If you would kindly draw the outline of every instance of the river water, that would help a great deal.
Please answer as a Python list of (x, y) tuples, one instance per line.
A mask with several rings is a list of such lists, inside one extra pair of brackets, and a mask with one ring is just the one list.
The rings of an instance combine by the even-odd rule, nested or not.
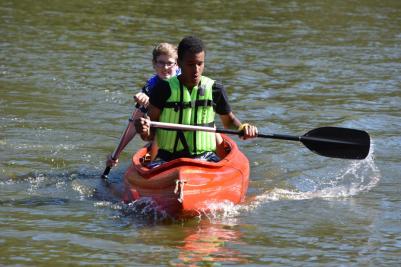
[[(400, 105), (401, 99), (401, 2), (397, 0), (315, 1), (209, 1), (192, 3), (188, 1), (76, 1), (50, 1), (0, 0), (0, 266), (60, 266), (93, 265), (126, 266), (226, 266), (393, 266), (399, 264), (401, 256), (401, 119)], [(105, 158), (116, 146), (134, 105), (132, 97), (152, 73), (151, 50), (156, 43), (163, 41), (176, 43), (189, 34), (196, 34), (207, 43), (206, 75), (222, 81), (226, 86), (234, 112), (241, 120), (256, 124), (261, 132), (300, 135), (320, 126), (337, 126), (366, 130), (373, 141), (368, 159), (357, 161), (326, 158), (312, 153), (300, 143), (265, 139), (243, 141), (234, 137), (252, 165), (247, 202), (236, 207), (227, 203), (209, 214), (189, 220), (169, 221), (133, 210), (110, 194), (99, 178), (103, 171)], [(136, 137), (121, 156), (120, 165), (111, 171), (111, 178), (117, 185), (129, 163), (131, 154), (145, 143)]]

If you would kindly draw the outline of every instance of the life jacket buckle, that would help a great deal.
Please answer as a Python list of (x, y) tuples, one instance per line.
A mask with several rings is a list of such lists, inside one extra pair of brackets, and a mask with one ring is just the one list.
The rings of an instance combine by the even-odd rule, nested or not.
[(140, 163), (144, 165), (150, 162), (151, 160), (151, 155), (148, 153), (147, 152), (144, 156), (139, 159)]
[(174, 105), (174, 111), (177, 112), (179, 111), (180, 107), (178, 103), (176, 102)]

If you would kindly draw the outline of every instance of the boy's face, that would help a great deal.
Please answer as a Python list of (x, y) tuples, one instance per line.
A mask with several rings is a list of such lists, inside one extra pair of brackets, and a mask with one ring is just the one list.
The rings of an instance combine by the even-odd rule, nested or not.
[(178, 67), (176, 63), (176, 59), (167, 55), (162, 54), (157, 57), (155, 62), (153, 62), (153, 66), (155, 70), (158, 77), (164, 80), (176, 75), (176, 72)]
[(179, 66), (181, 69), (181, 82), (189, 89), (191, 89), (199, 84), (202, 74), (204, 70), (205, 52), (203, 50), (202, 52), (195, 54), (187, 52), (186, 52), (183, 57), (184, 58), (179, 61)]

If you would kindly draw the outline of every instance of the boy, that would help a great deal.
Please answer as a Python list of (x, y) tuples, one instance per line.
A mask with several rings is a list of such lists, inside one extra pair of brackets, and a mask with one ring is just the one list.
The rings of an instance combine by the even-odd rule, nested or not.
[(182, 157), (188, 157), (215, 162), (219, 160), (216, 154), (216, 138), (213, 133), (180, 131), (168, 131), (161, 129), (150, 128), (150, 120), (172, 123), (204, 126), (214, 124), (214, 117), (217, 112), (225, 128), (235, 127), (244, 132), (243, 139), (253, 138), (257, 136), (258, 131), (255, 126), (248, 124), (241, 124), (232, 111), (223, 85), (203, 75), (205, 64), (205, 46), (201, 40), (192, 36), (183, 38), (178, 47), (178, 63), (182, 73), (178, 76), (173, 77), (166, 81), (162, 81), (157, 84), (150, 95), (148, 110), (149, 119), (139, 117), (135, 122), (135, 127), (143, 140), (152, 140), (156, 137), (159, 148), (157, 156), (161, 161), (168, 161)]

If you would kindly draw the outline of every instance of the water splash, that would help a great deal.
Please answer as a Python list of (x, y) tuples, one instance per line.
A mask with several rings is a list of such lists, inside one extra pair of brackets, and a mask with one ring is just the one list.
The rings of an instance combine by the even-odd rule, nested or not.
[(113, 210), (118, 210), (118, 211), (122, 210), (122, 204), (119, 202), (115, 202), (103, 200), (99, 201), (95, 201), (93, 205), (98, 208), (109, 208)]
[[(316, 198), (327, 198), (350, 197), (370, 190), (377, 185), (381, 176), (374, 159), (373, 144), (372, 151), (366, 159), (361, 161), (354, 161), (339, 169), (334, 165), (335, 171), (327, 173), (327, 166), (324, 166), (323, 171), (315, 170), (301, 172), (303, 176), (289, 180), (288, 186), (272, 188), (259, 195), (249, 198), (244, 204), (236, 205), (228, 201), (216, 203), (212, 202), (207, 205), (208, 210), (198, 210), (198, 220), (205, 219), (213, 223), (222, 223), (226, 225), (236, 225), (241, 215), (247, 213), (268, 202), (282, 200), (300, 200)], [(111, 201), (107, 198), (97, 196), (104, 195), (101, 191), (93, 180), (92, 175), (86, 173), (52, 174), (39, 174), (31, 175), (19, 182), (26, 186), (25, 190), (31, 195), (62, 196), (69, 198), (83, 200), (97, 198), (93, 205), (97, 208), (104, 208), (116, 211), (124, 218), (135, 218), (135, 222), (151, 223), (155, 224), (170, 221), (177, 221), (177, 218), (172, 217), (164, 211), (150, 198), (143, 198), (125, 205), (120, 201)], [(15, 181), (3, 181), (3, 186), (10, 183), (15, 185)]]
[(121, 207), (121, 211), (124, 216), (134, 217), (137, 219), (143, 220), (155, 223), (175, 219), (170, 216), (167, 212), (161, 209), (155, 201), (151, 198), (144, 197), (127, 204), (123, 204)]
[[(296, 185), (289, 185), (290, 188), (277, 188), (270, 189), (259, 195), (250, 198), (243, 204), (236, 205), (230, 201), (220, 202), (211, 202), (207, 204), (207, 209), (198, 211), (197, 219), (206, 219), (212, 223), (222, 223), (226, 225), (236, 225), (242, 214), (249, 212), (268, 202), (283, 200), (301, 200), (317, 198), (333, 198), (350, 197), (370, 190), (377, 185), (380, 180), (381, 175), (374, 161), (373, 144), (372, 151), (366, 159), (361, 161), (353, 161), (344, 167), (340, 169), (334, 166), (335, 170), (331, 173), (325, 171), (324, 174), (317, 177), (301, 177), (293, 183)], [(150, 198), (142, 198), (131, 203), (120, 206), (121, 210), (123, 216), (131, 216), (141, 220), (154, 223), (158, 223), (168, 221), (175, 221), (178, 219), (168, 215), (165, 211), (161, 210), (155, 202)], [(307, 171), (303, 175), (308, 176)]]
[(199, 219), (203, 218), (207, 218), (209, 222), (214, 223), (221, 223), (227, 225), (236, 225), (242, 208), (241, 205), (236, 205), (229, 201), (219, 202), (221, 203), (212, 202), (208, 204), (208, 210), (201, 210), (198, 217)]
[(253, 197), (249, 197), (245, 203), (237, 205), (230, 202), (214, 203), (209, 203), (208, 210), (199, 211), (199, 218), (203, 217), (208, 219), (211, 222), (217, 223), (231, 224), (235, 225), (240, 215), (246, 212), (250, 212), (260, 206), (270, 201), (289, 200), (301, 200), (317, 198), (333, 198), (350, 197), (370, 190), (376, 186), (380, 180), (381, 176), (380, 172), (375, 163), (374, 156), (374, 146), (372, 143), (371, 148), (371, 152), (365, 160), (359, 161), (354, 161), (340, 169), (336, 167), (332, 174), (325, 172), (324, 177), (300, 177), (300, 181), (295, 188), (276, 188), (270, 189), (259, 195)]
[(377, 185), (380, 180), (381, 176), (380, 172), (375, 163), (374, 158), (374, 154), (373, 143), (372, 145), (371, 152), (367, 158), (361, 161), (353, 161), (348, 165), (339, 169), (337, 168), (334, 174), (328, 173), (322, 177), (300, 177), (301, 182), (297, 183), (294, 189), (278, 188), (274, 188), (263, 193), (253, 198), (246, 206), (246, 210), (251, 210), (269, 201), (288, 200), (301, 200), (317, 198), (329, 198), (350, 197), (370, 190)]
[(93, 197), (96, 191), (96, 189), (91, 185), (86, 184), (81, 181), (82, 180), (76, 179), (72, 181), (71, 182), (71, 186), (72, 190), (73, 190), (79, 194), (79, 195), (80, 200), (84, 200)]
[(233, 203), (228, 201), (216, 203), (217, 202), (212, 202), (207, 205), (208, 209), (197, 211), (198, 215), (178, 214), (170, 214), (159, 206), (152, 198), (145, 197), (126, 204), (122, 202), (115, 203), (104, 201), (99, 201), (95, 202), (95, 207), (105, 208), (105, 207), (119, 211), (120, 214), (119, 219), (125, 220), (130, 219), (132, 224), (134, 221), (136, 226), (153, 224), (166, 223), (182, 222), (195, 219), (201, 221), (205, 219), (212, 223), (222, 223), (226, 225), (236, 225), (242, 208), (241, 205), (236, 205)]

